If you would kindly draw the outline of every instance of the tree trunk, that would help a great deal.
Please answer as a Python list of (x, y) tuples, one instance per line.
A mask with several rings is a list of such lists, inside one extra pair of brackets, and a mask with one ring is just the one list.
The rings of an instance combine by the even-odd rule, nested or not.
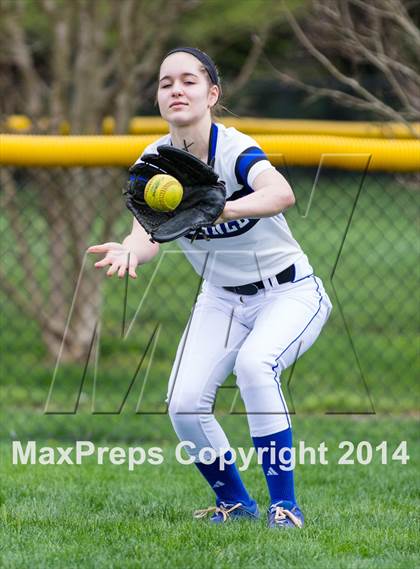
[[(116, 132), (125, 132), (129, 120), (144, 95), (139, 86), (142, 81), (151, 84), (177, 15), (194, 7), (192, 2), (157, 0), (121, 0), (110, 2), (95, 0), (74, 0), (67, 2), (52, 0), (13, 0), (2, 3), (1, 63), (9, 73), (6, 80), (1, 80), (13, 97), (18, 112), (28, 114), (38, 132), (57, 133), (62, 120), (69, 121), (71, 134), (96, 134), (106, 113), (116, 114)], [(6, 169), (2, 172), (4, 213), (10, 233), (13, 260), (16, 264), (16, 280), (0, 265), (0, 285), (25, 317), (37, 321), (50, 360), (56, 359), (62, 348), (61, 361), (78, 362), (87, 356), (95, 327), (99, 316), (101, 272), (94, 270), (91, 263), (80, 281), (76, 302), (72, 305), (75, 290), (83, 264), (86, 248), (91, 244), (110, 240), (115, 218), (124, 208), (121, 196), (122, 179), (114, 170), (87, 168), (57, 169), (36, 169), (16, 172)], [(47, 35), (42, 59), (34, 50), (33, 28), (26, 23), (35, 11)], [(100, 234), (91, 230), (101, 217), (105, 220)], [(23, 272), (23, 288), (15, 285)], [(68, 324), (69, 312), (73, 305), (72, 314)]]

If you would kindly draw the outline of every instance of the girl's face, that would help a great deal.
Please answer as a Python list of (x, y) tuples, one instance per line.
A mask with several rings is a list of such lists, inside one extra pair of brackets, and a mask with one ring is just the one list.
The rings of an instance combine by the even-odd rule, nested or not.
[(157, 98), (161, 116), (169, 123), (178, 126), (184, 126), (193, 124), (203, 118), (217, 102), (219, 90), (216, 85), (209, 86), (207, 74), (200, 61), (190, 54), (182, 52), (178, 52), (168, 56), (162, 63), (160, 70)]

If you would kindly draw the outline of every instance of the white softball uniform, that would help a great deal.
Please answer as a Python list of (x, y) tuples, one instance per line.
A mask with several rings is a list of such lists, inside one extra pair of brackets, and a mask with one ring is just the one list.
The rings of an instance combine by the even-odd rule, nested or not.
[[(208, 240), (201, 236), (191, 244), (191, 235), (178, 239), (177, 242), (198, 274), (214, 284), (221, 286), (233, 286), (254, 282), (275, 275), (299, 260), (303, 272), (309, 275), (312, 271), (306, 256), (292, 235), (282, 213), (269, 218), (234, 220), (203, 229)], [(227, 200), (235, 200), (253, 192), (252, 185), (258, 174), (273, 167), (255, 140), (231, 127), (227, 128), (220, 124), (213, 124), (211, 130), (208, 161), (222, 180), (226, 183)], [(147, 147), (144, 153), (155, 153), (158, 146), (162, 144), (171, 144), (170, 135), (166, 135)]]
[[(204, 277), (203, 286), (180, 342), (170, 378), (167, 398), (171, 420), (179, 439), (194, 442), (194, 450), (187, 450), (196, 459), (201, 448), (212, 447), (221, 455), (230, 446), (227, 437), (212, 413), (217, 390), (233, 370), (246, 409), (251, 436), (265, 436), (290, 428), (290, 420), (280, 381), (282, 371), (288, 367), (313, 344), (329, 316), (332, 305), (320, 279), (315, 276), (306, 256), (292, 235), (282, 213), (270, 218), (243, 219), (205, 228), (205, 235), (191, 241), (192, 234), (176, 240), (195, 270)], [(220, 124), (212, 124), (208, 161), (226, 185), (227, 199), (234, 200), (254, 192), (252, 185), (259, 173), (273, 167), (257, 143), (250, 137)], [(222, 288), (247, 284), (261, 281), (265, 286), (254, 295), (241, 295)], [(292, 281), (281, 284), (273, 277), (293, 264), (295, 269)], [(172, 144), (168, 134), (146, 148), (145, 153), (154, 152), (160, 144)]]

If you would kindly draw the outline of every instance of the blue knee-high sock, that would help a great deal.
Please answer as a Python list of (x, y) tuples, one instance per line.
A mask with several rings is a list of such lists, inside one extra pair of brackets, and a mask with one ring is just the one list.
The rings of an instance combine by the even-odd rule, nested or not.
[[(216, 501), (218, 505), (220, 502), (233, 503), (240, 502), (247, 507), (252, 506), (254, 502), (248, 493), (240, 477), (240, 475), (235, 463), (229, 464), (224, 464), (224, 471), (220, 467), (220, 459), (218, 458), (211, 464), (205, 464), (198, 462), (195, 463), (197, 467), (214, 491), (216, 495)], [(224, 456), (226, 460), (230, 461), (232, 457), (231, 451), (227, 451)]]
[(290, 465), (291, 452), (284, 452), (284, 461), (280, 460), (279, 455), (280, 450), (286, 448), (292, 448), (292, 431), (289, 427), (288, 429), (269, 435), (261, 437), (253, 437), (254, 445), (258, 454), (258, 449), (268, 448), (268, 452), (262, 453), (262, 465), (270, 495), (272, 504), (285, 500), (296, 504), (294, 488), (294, 474), (293, 470), (283, 470), (281, 466), (288, 468)]

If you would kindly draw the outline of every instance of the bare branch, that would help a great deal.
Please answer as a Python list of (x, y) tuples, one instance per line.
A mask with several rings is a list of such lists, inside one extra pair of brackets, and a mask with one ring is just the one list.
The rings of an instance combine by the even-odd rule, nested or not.
[[(412, 46), (407, 45), (405, 29), (410, 28), (411, 24), (402, 25), (404, 18), (412, 23), (410, 16), (400, 0), (372, 0), (368, 3), (361, 0), (342, 0), (338, 2), (331, 0), (312, 0), (313, 12), (308, 19), (306, 32), (283, 2), (283, 8), (286, 18), (299, 41), (309, 53), (328, 73), (339, 85), (335, 88), (318, 86), (299, 79), (289, 73), (280, 71), (273, 66), (277, 77), (286, 84), (295, 86), (309, 94), (311, 99), (327, 97), (349, 107), (370, 111), (382, 117), (405, 123), (412, 133), (417, 136), (408, 121), (418, 120), (420, 113), (420, 96), (419, 92), (420, 76), (415, 67)], [(384, 88), (388, 94), (386, 98), (365, 81), (366, 69), (374, 70), (380, 82), (379, 90)]]
[(69, 112), (68, 95), (70, 88), (71, 77), (70, 68), (70, 56), (71, 52), (70, 37), (70, 4), (66, 2), (63, 6), (59, 7), (53, 0), (42, 0), (42, 6), (50, 20), (53, 30), (52, 69), (52, 73), (51, 88), (49, 92), (50, 104), (50, 121), (49, 130), (53, 132), (57, 132), (60, 124), (64, 121), (68, 120)]
[(373, 12), (380, 16), (387, 18), (396, 22), (412, 39), (420, 49), (420, 32), (418, 28), (412, 20), (401, 1), (397, 0), (384, 0), (380, 6), (371, 4), (371, 3), (364, 0), (347, 0), (352, 4), (357, 5), (367, 11)]
[[(328, 97), (350, 108), (357, 108), (361, 110), (373, 110), (372, 103), (368, 102), (364, 99), (347, 93), (338, 89), (326, 88), (308, 84), (286, 73), (280, 71), (274, 68), (274, 73), (286, 84), (294, 86), (299, 88), (311, 95), (311, 100), (315, 100), (324, 97)], [(395, 120), (399, 122), (401, 121), (401, 116), (391, 108), (383, 108), (379, 105), (376, 109), (377, 113), (389, 119)], [(412, 126), (408, 123), (406, 123), (408, 127)]]
[(152, 18), (155, 23), (154, 29), (144, 34), (142, 43), (136, 47), (143, 55), (141, 62), (135, 65), (132, 71), (134, 81), (133, 102), (135, 106), (139, 105), (145, 97), (144, 86), (152, 83), (152, 79), (156, 74), (156, 70), (159, 64), (172, 32), (171, 27), (172, 22), (181, 16), (184, 12), (194, 8), (194, 4), (180, 0), (173, 0), (172, 2), (152, 5), (147, 2), (147, 7), (152, 6), (154, 10), (144, 16), (147, 18)]
[(384, 56), (385, 52), (382, 39), (383, 31), (381, 18), (376, 14), (370, 14), (370, 25), (371, 33), (369, 40), (376, 50), (366, 44), (360, 33), (357, 33), (355, 27), (351, 13), (349, 9), (349, 5), (344, 3), (342, 12), (345, 19), (345, 28), (350, 36), (347, 45), (353, 48), (355, 52), (359, 51), (365, 59), (375, 67), (381, 70), (384, 75), (387, 79), (401, 103), (408, 109), (410, 108), (410, 102), (406, 93), (401, 87), (392, 70), (386, 62)]
[(247, 56), (238, 74), (231, 82), (226, 94), (226, 98), (228, 99), (241, 89), (249, 80), (259, 60), (268, 38), (271, 25), (271, 23), (264, 26), (264, 27), (259, 33), (253, 34), (251, 38), (252, 44)]
[(323, 66), (331, 75), (340, 81), (340, 82), (349, 87), (364, 99), (373, 103), (379, 108), (385, 109), (388, 106), (362, 86), (356, 79), (341, 72), (334, 63), (316, 48), (312, 42), (304, 32), (291, 12), (285, 7), (285, 12), (288, 20), (297, 37), (306, 48)]
[(22, 14), (18, 14), (24, 9), (24, 4), (18, 3), (11, 5), (15, 8), (4, 12), (4, 22), (7, 35), (7, 39), (4, 43), (11, 60), (15, 63), (22, 76), (25, 92), (25, 97), (27, 104), (27, 113), (32, 118), (39, 117), (42, 112), (42, 94), (44, 85), (42, 80), (36, 69), (34, 62), (23, 27), (19, 24)]

